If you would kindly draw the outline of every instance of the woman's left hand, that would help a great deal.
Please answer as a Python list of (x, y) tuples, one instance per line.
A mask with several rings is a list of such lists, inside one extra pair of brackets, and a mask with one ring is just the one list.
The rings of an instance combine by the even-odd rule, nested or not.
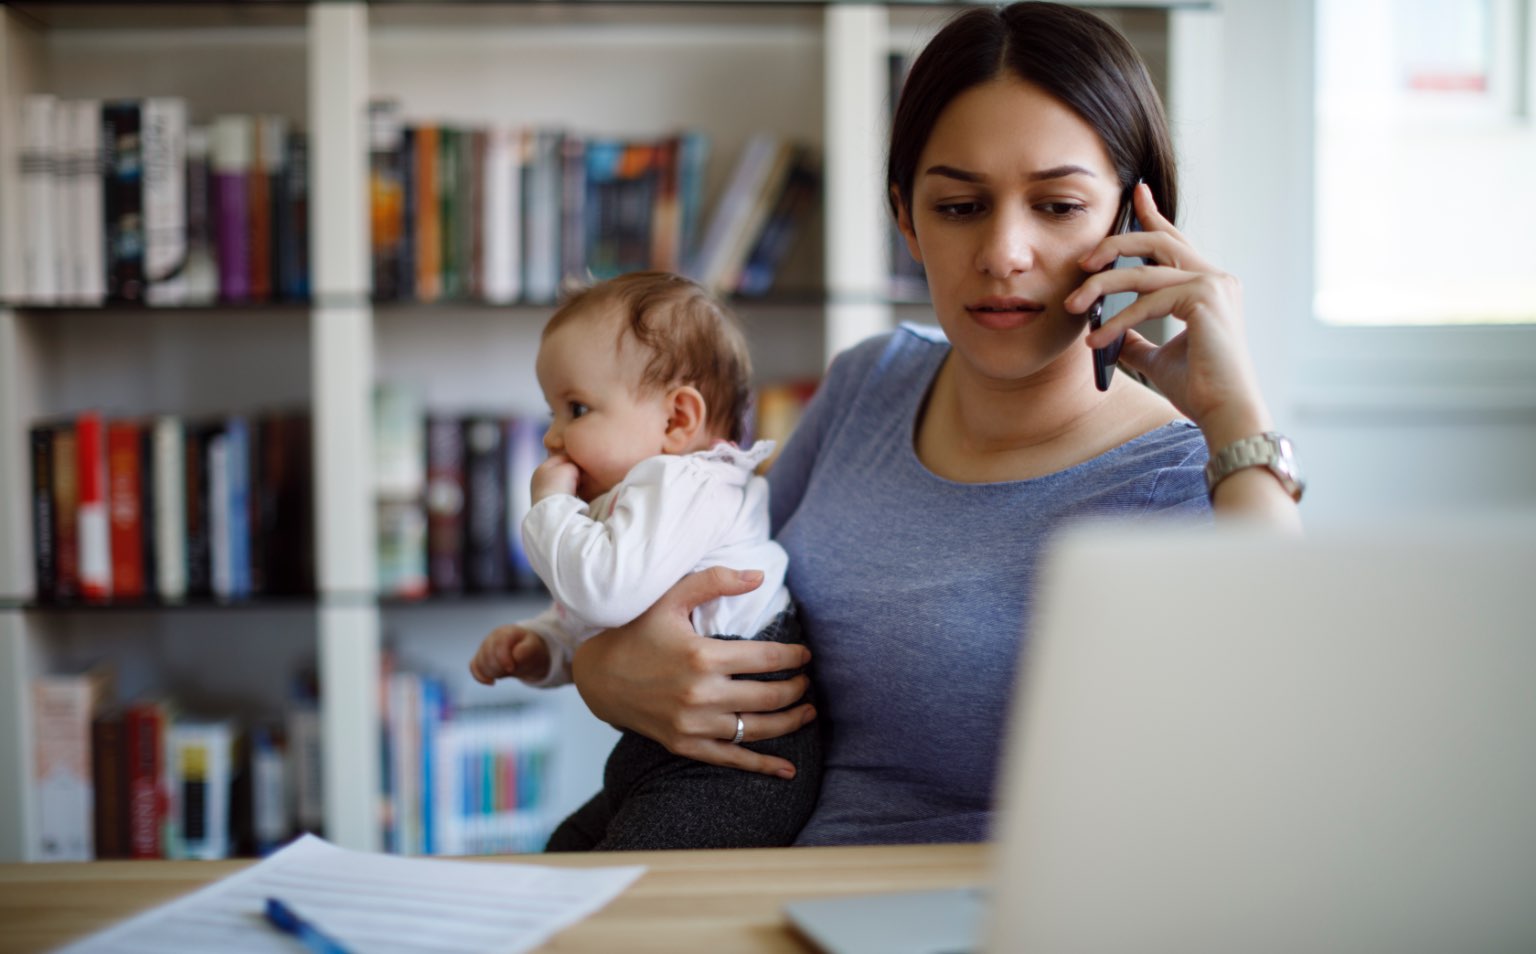
[[(1108, 346), (1120, 332), (1127, 332), (1118, 363), (1142, 375), (1203, 431), (1212, 448), (1270, 429), (1271, 422), (1246, 346), (1240, 281), (1209, 264), (1182, 233), (1158, 211), (1149, 186), (1138, 183), (1133, 194), (1134, 210), (1144, 230), (1109, 236), (1078, 264), (1091, 275), (1065, 302), (1068, 311), (1082, 313), (1100, 296), (1123, 292), (1138, 293), (1135, 301), (1087, 337), (1089, 347)], [(1185, 326), (1160, 347), (1134, 330), (1137, 324), (1165, 316), (1176, 318)], [(1119, 256), (1144, 258), (1155, 264), (1103, 270)]]

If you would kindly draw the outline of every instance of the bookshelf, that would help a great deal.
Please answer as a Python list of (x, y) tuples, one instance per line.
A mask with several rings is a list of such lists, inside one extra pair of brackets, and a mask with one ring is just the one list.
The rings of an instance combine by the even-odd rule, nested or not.
[[(746, 138), (764, 128), (812, 145), (822, 159), (821, 206), (784, 269), (786, 293), (740, 304), (761, 381), (816, 375), (836, 351), (918, 310), (890, 302), (882, 175), (888, 51), (918, 46), (949, 13), (949, 5), (738, 2), (616, 3), (293, 2), (289, 3), (7, 4), (0, 15), (0, 209), (20, 208), (19, 105), (33, 91), (68, 97), (181, 96), (201, 122), (226, 112), (279, 113), (310, 132), (312, 298), (307, 302), (177, 308), (24, 306), (18, 303), (22, 221), (0, 214), (0, 861), (32, 859), (39, 807), (31, 787), (30, 679), (108, 660), (116, 667), (119, 693), (175, 690), (232, 716), (280, 703), (294, 669), (313, 663), (320, 683), (326, 835), (347, 848), (379, 849), (379, 670), (383, 646), (446, 675), (450, 691), (480, 702), (518, 698), (523, 690), (478, 688), (463, 671), (471, 650), (492, 626), (532, 614), (542, 600), (518, 593), (405, 603), (376, 598), (372, 394), (378, 382), (414, 387), (428, 409), (542, 411), (530, 364), (546, 307), (370, 303), (366, 104), (379, 96), (397, 99), (405, 116), (444, 121), (552, 124), (613, 135), (648, 135), (683, 126), (707, 130), (713, 149), (704, 195), (712, 200)], [(242, 412), (272, 406), (306, 407), (312, 419), (316, 592), (310, 597), (215, 604), (50, 608), (33, 605), (28, 428), (35, 421), (93, 406), (125, 414)], [(1157, 64), (1174, 111), (1210, 58), (1207, 5), (1122, 2), (1110, 11)], [(562, 742), (553, 785), (566, 809), (596, 790), (613, 731), (590, 718), (573, 690), (554, 692)]]

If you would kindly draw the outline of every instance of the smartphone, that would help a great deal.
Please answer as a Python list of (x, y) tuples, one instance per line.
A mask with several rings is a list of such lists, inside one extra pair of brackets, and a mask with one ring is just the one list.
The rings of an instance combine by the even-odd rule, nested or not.
[[(1093, 368), (1095, 383), (1098, 390), (1107, 392), (1115, 369), (1125, 337), (1123, 333), (1106, 347), (1093, 349)], [(1096, 330), (1137, 299), (1135, 292), (1122, 292), (1103, 296), (1096, 300), (1088, 312), (1089, 329)], [(1112, 234), (1118, 235), (1141, 230), (1128, 196), (1118, 213)], [(1131, 267), (1143, 264), (1144, 259), (1132, 257), (1118, 257), (1105, 270), (1121, 267)]]

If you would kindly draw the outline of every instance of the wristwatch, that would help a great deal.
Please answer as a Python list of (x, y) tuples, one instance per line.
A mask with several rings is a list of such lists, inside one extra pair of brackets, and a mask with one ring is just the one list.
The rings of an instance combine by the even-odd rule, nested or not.
[(1283, 435), (1271, 431), (1237, 440), (1224, 447), (1210, 458), (1204, 470), (1209, 495), (1213, 496), (1216, 488), (1226, 477), (1238, 471), (1252, 467), (1265, 467), (1275, 476), (1294, 501), (1300, 502), (1305, 486), (1295, 460), (1291, 441)]

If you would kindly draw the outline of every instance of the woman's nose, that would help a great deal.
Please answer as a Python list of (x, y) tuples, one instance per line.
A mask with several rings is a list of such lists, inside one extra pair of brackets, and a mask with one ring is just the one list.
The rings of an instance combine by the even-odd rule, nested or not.
[(1017, 210), (999, 209), (988, 221), (977, 257), (977, 269), (996, 278), (1007, 278), (1030, 269), (1033, 264), (1033, 238), (1024, 214)]

